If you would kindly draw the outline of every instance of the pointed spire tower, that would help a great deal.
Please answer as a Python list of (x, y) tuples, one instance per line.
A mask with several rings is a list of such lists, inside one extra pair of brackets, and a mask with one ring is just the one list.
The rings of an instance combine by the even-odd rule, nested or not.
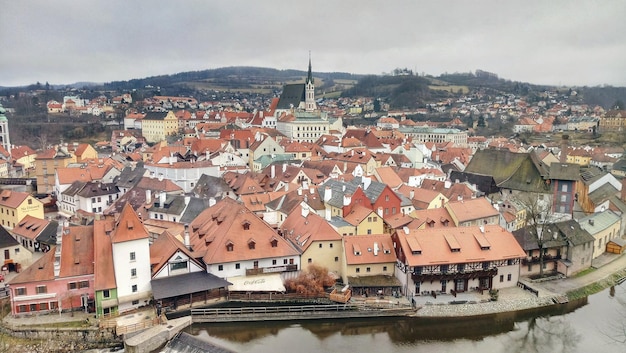
[(313, 77), (312, 72), (311, 55), (309, 51), (309, 61), (308, 72), (305, 84), (305, 111), (311, 112), (316, 110), (315, 95), (315, 89)]
[[(5, 114), (6, 110), (0, 103), (0, 144), (10, 155), (11, 151), (11, 145), (9, 135), (9, 131), (8, 120)], [(309, 69), (310, 72), (310, 66)]]

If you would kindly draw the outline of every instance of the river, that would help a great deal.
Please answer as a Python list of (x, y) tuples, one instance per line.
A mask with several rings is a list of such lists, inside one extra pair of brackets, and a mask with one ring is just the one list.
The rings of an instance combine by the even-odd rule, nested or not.
[(485, 352), (528, 353), (586, 352), (619, 353), (626, 352), (626, 283), (578, 301), (524, 312), (496, 314), (483, 317), (444, 319), (411, 318), (286, 322), (239, 323), (227, 324), (196, 324), (185, 331), (203, 339), (240, 353), (272, 353), (290, 351), (299, 353), (338, 352), (358, 352), (362, 353), (377, 352)]

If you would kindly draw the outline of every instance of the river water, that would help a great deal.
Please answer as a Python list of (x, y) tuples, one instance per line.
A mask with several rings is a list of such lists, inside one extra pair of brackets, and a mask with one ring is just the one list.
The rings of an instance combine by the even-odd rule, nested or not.
[(237, 352), (268, 353), (291, 351), (297, 353), (342, 352), (376, 353), (385, 352), (465, 352), (548, 353), (567, 352), (622, 353), (626, 351), (626, 283), (575, 302), (522, 312), (489, 315), (484, 317), (445, 319), (411, 318), (285, 322), (240, 323), (226, 324), (196, 324), (185, 331), (203, 339)]

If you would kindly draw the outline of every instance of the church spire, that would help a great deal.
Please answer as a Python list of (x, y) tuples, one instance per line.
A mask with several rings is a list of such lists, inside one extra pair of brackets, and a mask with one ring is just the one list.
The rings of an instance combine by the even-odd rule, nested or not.
[(312, 73), (311, 57), (311, 53), (309, 50), (309, 61), (308, 72), (306, 81), (307, 85), (309, 83), (313, 84), (314, 83)]

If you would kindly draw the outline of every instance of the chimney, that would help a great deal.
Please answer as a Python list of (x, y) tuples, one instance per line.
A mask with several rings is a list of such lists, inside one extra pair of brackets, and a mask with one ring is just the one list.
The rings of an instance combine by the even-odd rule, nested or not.
[(184, 246), (189, 250), (191, 250), (190, 239), (189, 230), (189, 226), (190, 225), (186, 224), (184, 226)]
[(302, 217), (307, 218), (307, 217), (309, 213), (309, 208), (305, 206), (302, 206), (301, 209), (301, 213)]
[(382, 218), (383, 218), (383, 209), (382, 207), (378, 207), (377, 212), (378, 216)]
[(282, 172), (285, 173), (286, 171), (287, 165), (285, 162), (282, 166)]
[(150, 204), (152, 202), (151, 195), (151, 190), (146, 190), (145, 193), (146, 204)]
[(276, 165), (272, 164), (270, 170), (270, 176), (271, 178), (275, 178), (275, 166)]
[(332, 190), (330, 186), (326, 186), (325, 188), (324, 195), (324, 202), (328, 202), (331, 199), (332, 195)]
[(367, 190), (371, 183), (371, 178), (367, 177), (363, 177), (362, 179), (363, 185), (363, 189), (366, 190)]
[(344, 194), (343, 201), (343, 206), (349, 206), (351, 203), (351, 194)]
[(561, 148), (559, 162), (562, 163), (566, 163), (567, 161), (567, 155), (568, 143), (569, 135), (565, 134), (563, 134), (561, 142)]
[(302, 183), (302, 189), (307, 189), (309, 188), (308, 183), (308, 181), (307, 180), (303, 180)]
[(165, 192), (161, 192), (159, 195), (159, 199), (160, 207), (163, 208), (165, 204), (166, 197), (166, 193)]
[(331, 210), (330, 208), (326, 208), (325, 211), (325, 217), (326, 221), (330, 221), (331, 219)]
[(214, 197), (210, 197), (209, 200), (209, 207), (211, 207), (215, 205), (216, 203), (216, 199)]
[(377, 256), (379, 251), (379, 247), (377, 242), (374, 242), (374, 249), (373, 247), (374, 256)]
[(451, 186), (451, 182), (450, 180), (446, 180), (444, 183), (444, 187), (445, 189), (449, 189)]
[(412, 189), (411, 189), (409, 194), (409, 198), (412, 200), (413, 200), (415, 195), (415, 191)]

